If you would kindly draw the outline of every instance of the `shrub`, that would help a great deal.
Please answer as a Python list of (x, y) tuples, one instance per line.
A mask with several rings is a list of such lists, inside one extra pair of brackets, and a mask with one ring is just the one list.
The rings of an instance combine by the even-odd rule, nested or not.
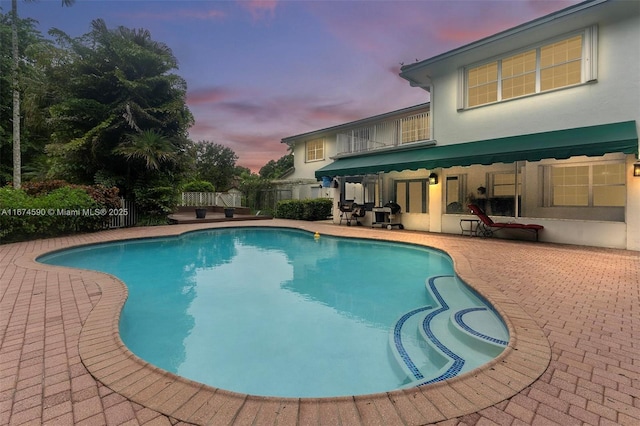
[(26, 221), (20, 212), (24, 209), (30, 208), (31, 200), (24, 190), (16, 190), (11, 187), (0, 188), (0, 239), (5, 240), (5, 239), (12, 240), (15, 235), (30, 234), (35, 232), (35, 225), (30, 221)]
[(333, 201), (330, 199), (320, 198), (318, 199), (294, 200), (287, 200), (279, 201), (276, 208), (276, 212), (275, 216), (279, 218), (313, 221), (318, 220), (323, 220), (330, 216), (332, 211)]
[(215, 188), (213, 184), (207, 181), (198, 180), (200, 181), (192, 181), (186, 184), (183, 189), (184, 192), (215, 192)]
[(134, 189), (135, 201), (141, 216), (160, 216), (164, 217), (174, 211), (178, 203), (179, 191), (176, 187), (166, 186), (144, 187), (141, 186)]
[(22, 185), (22, 189), (30, 196), (38, 196), (48, 194), (58, 189), (65, 187), (80, 189), (84, 191), (99, 204), (100, 208), (119, 208), (121, 204), (118, 187), (109, 187), (99, 184), (91, 186), (87, 185), (80, 185), (70, 184), (63, 180), (45, 180), (43, 181), (32, 181), (26, 182)]
[(36, 196), (30, 196), (25, 190), (17, 190), (7, 187), (0, 189), (0, 236), (3, 241), (16, 241), (41, 237), (47, 237), (61, 235), (73, 232), (98, 230), (102, 228), (108, 216), (104, 214), (98, 214), (98, 209), (104, 208), (90, 196), (83, 188), (62, 187)]

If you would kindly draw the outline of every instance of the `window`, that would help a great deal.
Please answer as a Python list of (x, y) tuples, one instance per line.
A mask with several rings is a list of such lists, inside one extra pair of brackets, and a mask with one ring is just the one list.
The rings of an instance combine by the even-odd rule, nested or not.
[(394, 183), (395, 202), (401, 206), (402, 212), (411, 213), (426, 213), (428, 202), (427, 196), (428, 192), (428, 181), (426, 180), (396, 180)]
[(401, 132), (401, 143), (407, 143), (431, 139), (430, 138), (429, 123), (428, 113), (424, 113), (404, 118), (400, 120)]
[(502, 76), (501, 80), (502, 92), (502, 99), (507, 99), (520, 96), (535, 93), (536, 73), (536, 51), (532, 50), (527, 52), (510, 57), (502, 60)]
[(625, 180), (625, 163), (607, 163), (602, 164), (551, 167), (551, 206), (620, 207), (625, 206), (626, 193)]
[(593, 26), (563, 39), (550, 42), (482, 64), (465, 68), (461, 72), (461, 88), (458, 103), (459, 109), (492, 103), (578, 84), (596, 79), (597, 27)]
[(540, 49), (540, 90), (544, 91), (580, 83), (581, 82), (582, 54), (582, 35), (577, 36), (545, 46)]
[(592, 166), (592, 193), (593, 199), (592, 204), (595, 206), (625, 206), (626, 193), (625, 180), (625, 164), (605, 164), (603, 165), (596, 165)]
[[(520, 194), (521, 184), (521, 177), (519, 172), (517, 177), (515, 173), (506, 172), (501, 172), (491, 174), (491, 185), (492, 183), (490, 194), (495, 197), (513, 197)], [(516, 181), (517, 180), (518, 190), (516, 193)]]
[(320, 139), (310, 141), (306, 142), (306, 160), (307, 162), (323, 160), (324, 158), (324, 140)]
[(465, 185), (466, 176), (462, 175), (455, 175), (451, 176), (447, 176), (445, 181), (446, 183), (446, 213), (463, 213), (467, 207), (465, 204), (468, 200), (465, 199), (466, 183)]
[(498, 86), (497, 82), (498, 70), (498, 65), (496, 61), (492, 63), (473, 68), (468, 71), (467, 79), (468, 89), (468, 106), (474, 106), (497, 101)]

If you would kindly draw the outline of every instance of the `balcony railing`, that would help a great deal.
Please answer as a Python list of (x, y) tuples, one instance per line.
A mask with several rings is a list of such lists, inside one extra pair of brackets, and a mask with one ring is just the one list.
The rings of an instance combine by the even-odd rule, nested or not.
[(350, 131), (337, 134), (337, 155), (354, 154), (392, 147), (415, 142), (426, 140), (430, 139), (429, 122), (429, 112), (422, 113), (400, 119), (381, 122), (365, 127), (357, 128)]

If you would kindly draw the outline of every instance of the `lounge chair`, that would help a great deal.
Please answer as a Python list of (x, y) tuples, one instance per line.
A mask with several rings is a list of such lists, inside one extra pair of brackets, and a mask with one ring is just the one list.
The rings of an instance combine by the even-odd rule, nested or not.
[(482, 223), (479, 227), (479, 232), (484, 236), (492, 236), (494, 232), (497, 232), (503, 229), (518, 229), (534, 233), (537, 242), (538, 240), (538, 234), (540, 230), (544, 229), (543, 225), (531, 224), (511, 223), (499, 222), (495, 222), (478, 206), (474, 204), (467, 205), (468, 207), (473, 214), (477, 216)]

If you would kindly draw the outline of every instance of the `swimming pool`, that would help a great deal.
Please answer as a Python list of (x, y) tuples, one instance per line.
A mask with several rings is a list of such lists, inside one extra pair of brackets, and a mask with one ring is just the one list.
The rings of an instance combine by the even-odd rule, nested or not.
[(212, 386), (249, 394), (304, 397), (367, 394), (444, 379), (479, 366), (496, 356), (504, 347), (509, 336), (493, 310), (452, 275), (451, 260), (443, 253), (415, 246), (322, 236), (318, 239), (304, 231), (240, 228), (189, 233), (181, 237), (119, 242), (68, 250), (39, 258), (45, 263), (99, 270), (119, 277), (129, 287), (129, 297), (121, 316), (120, 330), (123, 341), (136, 355), (164, 369)]

